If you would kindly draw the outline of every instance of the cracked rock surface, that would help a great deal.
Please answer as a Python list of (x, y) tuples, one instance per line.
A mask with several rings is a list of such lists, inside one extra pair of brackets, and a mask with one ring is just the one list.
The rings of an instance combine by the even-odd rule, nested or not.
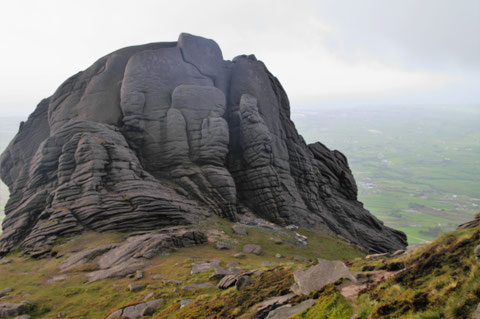
[(357, 188), (345, 156), (318, 143), (307, 145), (290, 119), (290, 108), (288, 98), (279, 81), (253, 55), (236, 57), (233, 61), (225, 61), (217, 44), (212, 40), (182, 33), (177, 42), (156, 43), (124, 48), (103, 57), (87, 69), (68, 78), (52, 96), (42, 100), (0, 158), (0, 176), (9, 188), (11, 196), (6, 206), (0, 242), (0, 256), (5, 254), (15, 247), (20, 247), (33, 256), (41, 256), (48, 252), (57, 238), (86, 231), (145, 231), (179, 225), (188, 225), (214, 215), (238, 222), (240, 213), (248, 212), (280, 225), (298, 225), (330, 231), (360, 246), (376, 252), (394, 251), (406, 247), (406, 235), (389, 228), (369, 213), (357, 199)]

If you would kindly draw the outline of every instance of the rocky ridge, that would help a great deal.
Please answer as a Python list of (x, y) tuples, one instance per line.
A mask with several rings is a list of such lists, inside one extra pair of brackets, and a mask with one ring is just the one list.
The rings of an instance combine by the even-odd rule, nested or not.
[(41, 101), (0, 158), (0, 176), (9, 188), (11, 196), (6, 206), (0, 245), (0, 255), (4, 255), (15, 247), (21, 247), (28, 253), (39, 256), (47, 252), (58, 238), (87, 231), (145, 231), (179, 225), (194, 224), (214, 214), (236, 222), (241, 214), (252, 214), (283, 226), (293, 224), (329, 231), (351, 242), (375, 252), (394, 251), (406, 247), (406, 235), (384, 225), (367, 211), (357, 199), (357, 188), (345, 156), (318, 143), (307, 145), (290, 119), (290, 108), (288, 98), (279, 81), (253, 55), (236, 57), (233, 61), (225, 61), (217, 44), (212, 40), (182, 33), (177, 42), (155, 43), (121, 49), (101, 58), (90, 67), (66, 80), (52, 96)]

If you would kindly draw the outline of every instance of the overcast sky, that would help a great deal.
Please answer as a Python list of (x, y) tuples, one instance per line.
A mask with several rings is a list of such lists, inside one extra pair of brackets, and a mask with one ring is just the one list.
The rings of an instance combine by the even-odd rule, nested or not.
[(29, 115), (42, 98), (51, 95), (64, 80), (75, 73), (86, 68), (103, 55), (122, 47), (150, 42), (175, 41), (182, 31), (214, 39), (220, 46), (227, 60), (241, 54), (255, 54), (281, 81), (290, 97), (292, 107), (309, 106), (380, 104), (480, 104), (480, 0), (377, 0), (255, 1), (214, 1), (84, 0), (41, 0), (2, 0), (0, 6), (0, 115)]

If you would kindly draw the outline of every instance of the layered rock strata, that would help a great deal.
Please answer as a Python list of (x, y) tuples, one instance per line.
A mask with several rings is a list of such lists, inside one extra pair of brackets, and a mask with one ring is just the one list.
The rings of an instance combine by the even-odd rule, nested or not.
[(366, 210), (357, 199), (357, 188), (345, 156), (318, 143), (307, 145), (290, 119), (289, 100), (279, 81), (253, 56), (238, 56), (232, 61), (223, 60), (221, 50), (214, 41), (183, 33), (176, 42), (149, 44), (121, 49), (101, 58), (90, 67), (65, 81), (52, 96), (40, 102), (1, 157), (0, 176), (10, 189), (11, 196), (6, 208), (0, 247), (0, 256), (19, 245), (28, 253), (41, 249), (48, 250), (58, 237), (90, 230), (99, 231), (124, 231), (156, 229), (168, 226), (191, 224), (214, 214), (237, 222), (239, 213), (249, 212), (280, 225), (294, 224), (330, 231), (358, 245), (376, 252), (394, 251), (406, 247), (405, 234), (386, 227)]

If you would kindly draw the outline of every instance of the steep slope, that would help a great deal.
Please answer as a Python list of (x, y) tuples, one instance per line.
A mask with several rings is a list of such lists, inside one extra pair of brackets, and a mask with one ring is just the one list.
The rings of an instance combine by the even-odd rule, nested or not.
[(378, 269), (387, 268), (401, 264), (405, 266), (399, 273), (387, 280), (369, 289), (362, 295), (357, 302), (360, 308), (358, 318), (460, 318), (471, 319), (474, 311), (480, 317), (480, 228), (478, 224), (451, 232), (443, 235), (429, 245), (418, 248), (408, 255), (379, 262), (368, 262), (364, 264)]
[(240, 56), (231, 61), (224, 61), (219, 47), (214, 41), (182, 33), (177, 42), (156, 43), (122, 49), (103, 57), (86, 70), (67, 79), (53, 95), (40, 103), (0, 158), (0, 176), (9, 187), (12, 196), (5, 208), (6, 216), (2, 226), (4, 231), (0, 240), (0, 256), (20, 245), (26, 252), (38, 255), (48, 251), (57, 238), (87, 230), (102, 231), (112, 230), (125, 231), (155, 229), (167, 226), (192, 224), (213, 214), (235, 221), (246, 213), (251, 213), (281, 225), (294, 224), (330, 231), (360, 246), (379, 252), (398, 250), (406, 246), (405, 234), (386, 227), (368, 212), (357, 199), (357, 189), (346, 159), (339, 151), (331, 151), (320, 143), (306, 145), (290, 118), (289, 100), (279, 82), (255, 56)]

